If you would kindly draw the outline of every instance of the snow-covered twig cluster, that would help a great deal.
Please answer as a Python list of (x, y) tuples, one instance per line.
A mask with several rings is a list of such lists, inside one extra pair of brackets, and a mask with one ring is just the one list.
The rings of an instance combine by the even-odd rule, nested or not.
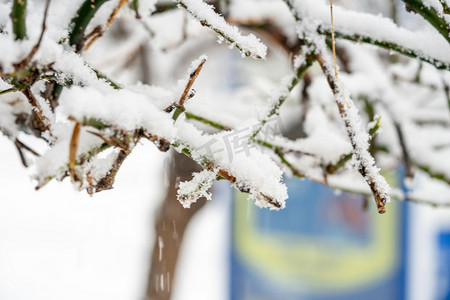
[[(186, 208), (200, 197), (210, 198), (209, 188), (215, 180), (228, 180), (231, 185), (255, 199), (257, 205), (277, 210), (285, 206), (287, 191), (282, 181), (284, 173), (320, 182), (340, 189), (372, 194), (381, 213), (390, 196), (399, 195), (397, 188), (391, 192), (379, 169), (393, 170), (405, 162), (408, 183), (421, 169), (422, 189), (413, 190), (407, 197), (414, 201), (443, 204), (448, 199), (438, 200), (425, 197), (424, 189), (449, 189), (450, 179), (449, 111), (450, 61), (447, 1), (423, 0), (423, 6), (435, 14), (425, 18), (431, 25), (419, 33), (400, 27), (388, 18), (336, 6), (334, 15), (338, 63), (341, 67), (342, 85), (333, 71), (327, 43), (333, 29), (327, 2), (314, 0), (243, 0), (226, 2), (193, 0), (131, 2), (115, 0), (79, 0), (68, 3), (17, 0), (0, 5), (0, 131), (15, 143), (24, 165), (33, 165), (38, 188), (53, 179), (61, 180), (69, 176), (76, 186), (92, 194), (112, 187), (120, 166), (138, 143), (148, 139), (162, 151), (172, 148), (186, 155), (203, 167), (204, 171), (194, 174), (192, 181), (181, 183), (178, 198)], [(212, 71), (206, 70), (222, 57), (213, 54), (222, 46), (212, 46), (207, 40), (215, 35), (219, 43), (225, 40), (245, 58), (225, 58), (230, 62)], [(230, 88), (219, 90), (214, 78), (228, 72), (241, 81)], [(270, 61), (290, 62), (293, 70), (277, 76)], [(30, 135), (46, 143), (41, 151), (34, 151)], [(376, 48), (354, 42), (370, 44), (404, 55), (390, 57)], [(407, 0), (410, 10), (420, 0)], [(244, 69), (229, 71), (232, 65), (242, 65)], [(446, 30), (435, 30), (436, 24), (444, 24)], [(190, 68), (183, 65), (187, 59), (192, 62)], [(173, 82), (174, 72), (180, 80)], [(227, 20), (221, 14), (226, 11)]]

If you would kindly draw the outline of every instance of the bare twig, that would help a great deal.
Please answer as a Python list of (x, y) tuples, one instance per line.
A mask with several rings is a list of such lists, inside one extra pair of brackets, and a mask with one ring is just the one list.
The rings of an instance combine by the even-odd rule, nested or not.
[(16, 92), (18, 90), (15, 88), (8, 88), (10, 89), (5, 89), (7, 90), (0, 91), (0, 95), (1, 95), (12, 92)]
[(21, 148), (26, 150), (32, 154), (37, 157), (40, 157), (40, 154), (35, 151), (34, 149), (30, 148), (30, 147), (19, 140), (17, 139), (15, 139), (15, 144), (17, 145)]
[[(195, 70), (191, 73), (187, 84), (180, 98), (179, 102), (175, 105), (175, 111), (172, 117), (172, 118), (175, 122), (179, 116), (185, 111), (184, 104), (187, 99), (188, 99), (191, 89), (191, 88), (198, 76), (206, 60), (207, 59), (203, 58), (200, 63)], [(166, 107), (166, 111), (170, 111), (170, 107), (174, 107), (173, 105), (172, 105), (167, 108)]]
[(186, 111), (185, 114), (186, 118), (189, 119), (197, 120), (198, 121), (211, 126), (217, 129), (226, 131), (231, 130), (231, 128), (225, 125), (219, 124), (219, 123), (202, 117), (191, 113)]
[(86, 41), (90, 39), (95, 35), (102, 31), (102, 29), (101, 25), (99, 25), (95, 27), (91, 32), (84, 36), (84, 41)]
[(81, 126), (79, 122), (75, 120), (75, 124), (70, 142), (69, 155), (69, 171), (72, 181), (78, 181), (78, 178), (76, 174), (75, 168), (76, 160), (76, 156), (79, 143), (80, 129)]
[(17, 64), (16, 66), (19, 70), (22, 69), (27, 66), (34, 56), (38, 50), (40, 46), (44, 33), (46, 29), (46, 20), (47, 18), (50, 1), (51, 0), (47, 0), (46, 3), (42, 25), (42, 28), (40, 36), (37, 43), (34, 46), (30, 52), (27, 57)]
[(413, 178), (414, 176), (414, 171), (413, 164), (409, 156), (408, 148), (407, 147), (405, 137), (401, 126), (394, 118), (394, 125), (402, 152), (402, 156), (405, 166), (405, 178)]
[(347, 105), (347, 107), (351, 107), (350, 106), (347, 99), (345, 95), (345, 91), (342, 89), (340, 81), (338, 74), (336, 56), (335, 37), (334, 25), (333, 14), (333, 0), (330, 0), (330, 7), (331, 27), (332, 47), (333, 56), (334, 68), (334, 70), (336, 79), (340, 89), (342, 91), (342, 95)]
[(91, 39), (86, 45), (83, 50), (87, 51), (90, 47), (98, 38), (102, 37), (111, 25), (119, 12), (121, 9), (129, 0), (120, 0), (119, 4), (117, 6), (113, 11), (110, 16), (105, 27), (100, 31), (96, 31), (98, 32), (94, 33)]
[(14, 141), (14, 143), (18, 151), (22, 164), (26, 167), (28, 167), (28, 162), (27, 164), (26, 158), (23, 152), (23, 150), (26, 150), (32, 154), (38, 157), (41, 155), (39, 154), (28, 146), (16, 138)]
[(21, 145), (16, 138), (14, 142), (17, 149), (22, 163), (24, 167), (28, 167), (28, 163), (27, 162), (24, 154), (22, 150)]

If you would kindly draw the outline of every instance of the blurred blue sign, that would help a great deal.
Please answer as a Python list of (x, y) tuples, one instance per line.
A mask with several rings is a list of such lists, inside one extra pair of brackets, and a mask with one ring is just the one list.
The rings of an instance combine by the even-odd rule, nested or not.
[(405, 216), (403, 204), (398, 202), (389, 203), (387, 214), (379, 215), (371, 202), (368, 209), (364, 209), (364, 196), (347, 193), (339, 193), (329, 188), (307, 180), (289, 179), (285, 182), (288, 186), (289, 196), (286, 209), (277, 212), (257, 208), (245, 194), (237, 194), (234, 200), (231, 260), (231, 300), (287, 300), (291, 299), (314, 300), (404, 300), (405, 278), (404, 274), (405, 258)]
[(437, 258), (438, 260), (437, 267), (438, 265), (437, 300), (450, 300), (450, 264), (447, 262), (450, 262), (450, 232), (441, 232), (438, 236), (438, 254)]

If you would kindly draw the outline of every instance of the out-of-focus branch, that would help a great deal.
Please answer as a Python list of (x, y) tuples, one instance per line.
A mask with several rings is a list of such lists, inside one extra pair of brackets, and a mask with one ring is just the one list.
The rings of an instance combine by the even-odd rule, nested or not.
[(41, 33), (37, 43), (34, 45), (28, 56), (16, 65), (16, 69), (20, 70), (27, 66), (32, 59), (39, 48), (45, 31), (46, 29), (46, 20), (47, 18), (50, 1), (51, 0), (47, 0), (46, 3), (43, 20), (42, 25)]
[(198, 121), (208, 125), (217, 129), (226, 131), (227, 130), (231, 130), (231, 128), (227, 126), (220, 124), (216, 122), (191, 113), (186, 111), (185, 114), (186, 118), (189, 119), (197, 120)]
[(92, 44), (99, 38), (103, 36), (105, 32), (106, 32), (113, 22), (117, 15), (121, 9), (129, 0), (120, 0), (119, 4), (117, 6), (113, 11), (110, 16), (104, 28), (100, 30), (97, 30), (92, 36), (92, 37), (84, 47), (83, 51), (87, 51)]
[[(394, 51), (409, 57), (419, 59), (433, 65), (438, 69), (446, 70), (450, 70), (450, 64), (434, 58), (426, 56), (414, 50), (397, 43), (376, 39), (366, 35), (360, 34), (349, 34), (338, 31), (335, 31), (336, 38), (340, 38), (352, 41), (357, 42), (375, 45), (385, 49)], [(322, 28), (319, 26), (317, 30), (318, 33), (331, 37), (331, 30)]]
[(265, 118), (261, 120), (260, 124), (252, 134), (249, 140), (255, 140), (257, 136), (269, 119), (274, 115), (278, 113), (279, 109), (284, 102), (288, 98), (289, 94), (294, 88), (301, 80), (309, 68), (315, 61), (315, 56), (312, 51), (304, 54), (304, 58), (302, 57), (297, 57), (297, 60), (301, 60), (295, 62), (296, 66), (295, 67), (295, 74), (288, 83), (286, 87), (283, 87), (283, 89), (275, 102), (273, 106)]
[(431, 177), (439, 180), (445, 182), (450, 185), (450, 178), (446, 175), (444, 173), (433, 171), (430, 167), (420, 163), (414, 161), (414, 165), (421, 170), (426, 173)]
[(400, 147), (402, 151), (402, 156), (405, 167), (405, 178), (412, 178), (414, 177), (414, 173), (413, 164), (410, 158), (408, 149), (403, 131), (402, 127), (401, 127), (400, 123), (399, 123), (393, 119), (394, 121), (394, 125), (397, 135), (399, 142)]
[(449, 111), (450, 114), (450, 87), (445, 80), (442, 80), (443, 84), (444, 92), (447, 100)]
[[(417, 0), (402, 0), (405, 4), (408, 11), (413, 11), (418, 14), (419, 14), (433, 26), (450, 44), (450, 24), (445, 20), (444, 16), (440, 16), (438, 12), (432, 7), (423, 3), (423, 1)], [(445, 1), (440, 2), (445, 4)], [(443, 12), (447, 15), (448, 13)]]
[(0, 95), (6, 94), (12, 92), (17, 92), (17, 89), (15, 88), (10, 88), (2, 91), (0, 91)]
[(23, 150), (26, 150), (35, 156), (39, 157), (41, 155), (34, 150), (16, 138), (14, 141), (14, 143), (18, 151), (21, 161), (24, 166), (24, 167), (28, 167), (28, 165), (27, 161), (23, 152)]

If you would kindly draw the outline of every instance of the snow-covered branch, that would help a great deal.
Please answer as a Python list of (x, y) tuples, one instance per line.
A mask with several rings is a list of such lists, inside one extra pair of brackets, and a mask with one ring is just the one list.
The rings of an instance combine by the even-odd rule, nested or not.
[(344, 122), (347, 133), (353, 148), (352, 163), (369, 185), (375, 199), (380, 214), (385, 212), (385, 205), (389, 200), (389, 186), (384, 178), (379, 173), (379, 168), (375, 166), (375, 161), (368, 151), (369, 145), (369, 135), (363, 131), (359, 113), (351, 99), (344, 99), (344, 93), (337, 79), (329, 62), (326, 61), (322, 55), (317, 55), (318, 62), (327, 78), (328, 83), (334, 95), (341, 117)]
[(246, 36), (242, 35), (237, 27), (229, 25), (221, 16), (214, 12), (213, 7), (205, 3), (201, 0), (173, 0), (184, 8), (204, 26), (209, 27), (217, 33), (224, 39), (239, 50), (243, 56), (247, 56), (258, 59), (264, 59), (266, 56), (267, 48), (257, 37), (252, 34)]
[[(450, 12), (445, 2), (446, 1), (430, 0), (403, 0), (406, 6), (407, 10), (411, 10), (419, 14), (429, 22), (450, 44)], [(443, 8), (447, 7), (447, 9)]]
[[(368, 43), (409, 56), (414, 58), (418, 58), (434, 65), (439, 69), (450, 70), (450, 61), (447, 54), (450, 50), (450, 44), (445, 40), (440, 38), (439, 34), (426, 31), (413, 32), (398, 26), (389, 19), (379, 16), (364, 13), (345, 10), (337, 6), (334, 13), (335, 15), (335, 34), (337, 38), (342, 38), (358, 42)], [(331, 25), (330, 21), (329, 8), (323, 1), (305, 0), (285, 0), (298, 21), (301, 22), (303, 27), (308, 24), (308, 30), (313, 30), (320, 34), (331, 36)]]
[[(424, 174), (447, 186), (449, 179), (448, 111), (450, 78), (450, 45), (439, 33), (407, 30), (382, 17), (335, 7), (336, 38), (341, 38), (336, 48), (337, 62), (342, 68), (337, 79), (325, 41), (331, 33), (330, 11), (326, 2), (314, 0), (285, 0), (291, 10), (281, 1), (235, 1), (226, 12), (227, 21), (216, 12), (215, 1), (179, 0), (169, 3), (168, 8), (182, 7), (203, 25), (211, 29), (246, 56), (265, 60), (245, 60), (223, 54), (222, 50), (196, 21), (187, 23), (178, 9), (160, 14), (165, 8), (153, 1), (124, 5), (126, 1), (91, 0), (71, 2), (37, 2), (29, 0), (0, 5), (0, 130), (15, 146), (24, 165), (33, 167), (38, 189), (53, 179), (71, 178), (77, 188), (86, 190), (90, 194), (111, 188), (123, 163), (139, 143), (150, 140), (161, 152), (173, 148), (199, 164), (203, 170), (181, 185), (178, 199), (187, 207), (201, 197), (210, 198), (209, 188), (216, 179), (227, 180), (235, 188), (250, 195), (259, 206), (278, 210), (286, 206), (287, 193), (283, 175), (305, 178), (337, 188), (374, 195), (379, 212), (383, 212), (390, 195), (399, 195), (398, 190), (391, 191), (375, 164), (393, 171), (406, 157), (417, 170), (413, 175)], [(370, 47), (355, 42), (377, 45), (416, 58), (391, 60)], [(448, 1), (427, 0), (439, 18), (446, 20)], [(418, 192), (407, 196), (415, 201), (428, 201)], [(85, 54), (85, 45), (96, 40), (96, 46)], [(239, 30), (244, 29), (253, 33), (244, 36)], [(419, 63), (425, 60), (435, 66)]]

